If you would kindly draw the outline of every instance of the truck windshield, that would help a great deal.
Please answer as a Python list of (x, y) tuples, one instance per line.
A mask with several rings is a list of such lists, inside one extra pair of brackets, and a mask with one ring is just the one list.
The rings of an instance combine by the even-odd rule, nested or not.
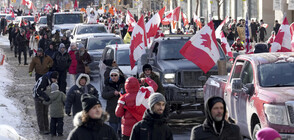
[(116, 43), (118, 44), (122, 44), (122, 40), (118, 38), (105, 38), (101, 39), (97, 38), (91, 38), (88, 40), (88, 44), (87, 49), (89, 50), (104, 49), (107, 45), (116, 44)]
[(55, 14), (54, 23), (55, 24), (70, 24), (83, 23), (83, 18), (82, 14)]
[(294, 72), (293, 74), (294, 68), (294, 63), (288, 62), (283, 62), (281, 63), (277, 63), (263, 64), (258, 66), (258, 73), (260, 84), (263, 87), (277, 87), (290, 86), (294, 86)]
[(81, 34), (96, 33), (107, 33), (106, 28), (103, 26), (80, 26), (79, 28), (78, 26), (77, 33), (77, 34)]
[(180, 39), (175, 39), (173, 40), (166, 40), (161, 43), (160, 42), (159, 51), (159, 58), (165, 60), (172, 60), (185, 59), (183, 55), (181, 55), (179, 51), (180, 51), (180, 50), (188, 40), (189, 39), (184, 39), (178, 40)]
[(24, 17), (22, 18), (28, 20), (26, 21), (34, 22), (34, 17)]
[(47, 18), (40, 18), (39, 23), (40, 24), (47, 24)]
[[(116, 55), (117, 55), (116, 61), (119, 66), (129, 66), (130, 64), (129, 51), (128, 49), (126, 50), (118, 50)], [(135, 63), (137, 66), (137, 61)]]

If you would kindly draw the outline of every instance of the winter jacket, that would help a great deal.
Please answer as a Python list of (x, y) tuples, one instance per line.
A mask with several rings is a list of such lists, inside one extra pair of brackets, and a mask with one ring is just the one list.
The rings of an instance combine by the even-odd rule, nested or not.
[(37, 51), (39, 42), (38, 38), (37, 40), (35, 35), (31, 35), (30, 38), (29, 42), (29, 46), (30, 50), (32, 50)]
[(117, 136), (115, 132), (111, 127), (104, 123), (107, 121), (107, 115), (104, 111), (101, 118), (102, 119), (95, 119), (97, 120), (91, 119), (90, 118), (87, 122), (83, 123), (81, 118), (82, 116), (82, 112), (80, 112), (76, 114), (73, 120), (73, 124), (75, 127), (70, 133), (67, 139), (68, 140), (117, 140)]
[(69, 74), (77, 74), (76, 70), (77, 68), (76, 52), (76, 51), (77, 50), (70, 50), (69, 53), (70, 56), (72, 61), (71, 60), (71, 64), (69, 68)]
[(171, 129), (167, 124), (167, 122), (166, 118), (162, 115), (152, 114), (150, 110), (148, 108), (145, 112), (142, 120), (134, 125), (130, 139), (131, 140), (173, 140), (173, 137)]
[(48, 95), (50, 99), (50, 101), (48, 102), (43, 102), (43, 104), (48, 105), (50, 105), (49, 114), (50, 112), (50, 117), (53, 118), (60, 118), (64, 117), (64, 106), (66, 99), (66, 97), (64, 93), (58, 90), (57, 91), (53, 91), (50, 93)]
[(19, 33), (16, 38), (17, 42), (16, 40), (17, 44), (19, 50), (26, 49), (28, 45), (27, 45), (29, 41), (28, 39), (27, 41), (25, 34), (24, 36)]
[[(132, 129), (134, 124), (141, 120), (145, 111), (148, 107), (147, 102), (150, 95), (156, 91), (158, 86), (157, 85), (151, 78), (146, 78), (145, 82), (149, 84), (149, 87), (140, 87), (140, 85), (137, 79), (133, 77), (131, 77), (126, 80), (125, 87), (126, 93), (122, 96), (119, 98), (115, 114), (116, 114), (117, 117), (122, 117), (121, 122), (121, 124), (122, 134), (126, 136), (130, 136)], [(141, 96), (143, 96), (140, 101), (137, 101)]]
[(87, 51), (86, 50), (82, 56), (81, 57), (79, 52), (76, 53), (77, 66), (76, 71), (78, 73), (85, 73), (85, 66), (89, 64), (90, 62), (91, 64), (91, 58)]
[(53, 57), (54, 64), (53, 66), (53, 70), (55, 70), (61, 72), (67, 71), (71, 63), (71, 59), (69, 54), (65, 51), (64, 53), (61, 53), (60, 50), (54, 54)]
[(212, 117), (211, 112), (209, 109), (209, 105), (208, 103), (209, 101), (206, 102), (205, 109), (206, 120), (203, 123), (203, 124), (193, 127), (191, 133), (191, 140), (241, 140), (243, 139), (240, 133), (240, 129), (237, 125), (229, 123), (228, 122), (224, 120), (226, 112), (226, 106), (225, 102), (222, 98), (218, 97), (219, 99), (223, 100), (224, 106), (223, 120), (220, 122), (221, 126), (220, 130), (220, 134), (217, 134), (216, 129), (216, 124)]
[(53, 59), (54, 54), (58, 51), (55, 51), (57, 50), (51, 49), (50, 48), (46, 50), (45, 53), (45, 54), (49, 56)]
[(29, 67), (29, 72), (32, 72), (35, 68), (35, 72), (38, 74), (42, 75), (48, 72), (49, 70), (53, 65), (53, 61), (49, 56), (45, 55), (41, 57), (39, 56), (35, 56), (32, 60)]
[(117, 105), (117, 102), (120, 96), (118, 95), (114, 95), (115, 90), (120, 92), (122, 89), (124, 94), (124, 90), (125, 78), (122, 76), (120, 76), (118, 81), (116, 82), (114, 82), (110, 79), (108, 79), (106, 83), (102, 93), (102, 97), (107, 100), (106, 110), (110, 115), (110, 117), (109, 122), (114, 123), (119, 123), (119, 119), (115, 114), (115, 109)]
[(42, 48), (44, 52), (45, 51), (48, 50), (50, 45), (50, 42), (52, 42), (48, 39), (43, 38), (41, 39), (40, 39), (38, 48)]
[(71, 43), (68, 38), (65, 40), (61, 39), (61, 44), (62, 42), (65, 46), (67, 51), (68, 49), (69, 48)]
[[(82, 106), (81, 99), (82, 94), (85, 94), (85, 88), (86, 87), (88, 91), (88, 94), (91, 94), (99, 98), (98, 92), (96, 88), (92, 85), (90, 83), (90, 77), (86, 74), (80, 74), (77, 79), (75, 85), (71, 87), (67, 94), (67, 97), (65, 107), (66, 114), (70, 114), (72, 107), (72, 111), (73, 115), (74, 115), (82, 110)], [(79, 84), (79, 82), (82, 77), (86, 77), (87, 79), (86, 85), (83, 87)]]
[[(157, 91), (154, 92), (158, 92), (164, 95), (165, 95), (164, 89), (162, 84), (160, 80), (160, 78), (156, 73), (152, 72), (151, 73), (150, 78), (155, 81), (158, 86), (158, 87)], [(145, 78), (147, 77), (143, 74), (145, 73), (141, 73), (139, 77), (140, 78)], [(145, 87), (149, 85), (147, 83), (146, 82), (144, 85)]]
[(50, 100), (49, 96), (47, 94), (50, 92), (47, 89), (49, 88), (50, 90), (50, 86), (52, 82), (51, 80), (51, 76), (52, 72), (49, 72), (47, 73), (38, 79), (33, 89), (33, 98), (34, 96), (35, 100), (48, 101)]

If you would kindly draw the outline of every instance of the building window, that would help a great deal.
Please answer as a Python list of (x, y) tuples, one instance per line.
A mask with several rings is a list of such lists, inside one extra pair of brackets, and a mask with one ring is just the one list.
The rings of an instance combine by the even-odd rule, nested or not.
[(249, 16), (250, 18), (254, 18), (257, 19), (258, 17), (258, 0), (249, 0), (249, 9), (252, 9), (250, 10), (249, 11)]

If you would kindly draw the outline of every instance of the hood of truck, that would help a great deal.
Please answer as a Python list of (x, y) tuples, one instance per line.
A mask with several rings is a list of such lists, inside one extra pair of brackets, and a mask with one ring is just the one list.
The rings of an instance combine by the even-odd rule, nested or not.
[[(181, 59), (177, 60), (160, 60), (159, 59), (158, 64), (162, 70), (163, 71), (168, 71), (175, 70), (173, 71), (182, 70), (195, 70), (200, 69), (197, 65), (186, 59)], [(211, 69), (213, 69), (217, 70), (217, 66), (216, 65)]]
[(58, 30), (67, 29), (72, 30), (75, 26), (77, 24), (55, 24), (54, 27), (54, 29), (60, 29)]
[(267, 102), (272, 103), (283, 103), (287, 101), (293, 101), (294, 99), (294, 87), (269, 87), (263, 88), (262, 86), (259, 90), (259, 97)]

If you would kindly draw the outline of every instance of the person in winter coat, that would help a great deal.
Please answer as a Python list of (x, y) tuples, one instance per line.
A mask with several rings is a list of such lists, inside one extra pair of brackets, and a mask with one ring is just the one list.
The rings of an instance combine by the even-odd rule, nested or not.
[(39, 37), (38, 32), (36, 32), (30, 36), (29, 43), (30, 52), (37, 52), (38, 48), (39, 41)]
[(49, 92), (50, 94), (50, 86), (52, 83), (56, 83), (58, 78), (58, 72), (54, 71), (55, 72), (49, 72), (39, 78), (35, 85), (33, 89), (33, 95), (35, 104), (35, 108), (37, 117), (37, 121), (39, 129), (39, 133), (43, 135), (48, 134), (49, 134), (49, 129), (48, 110), (48, 105), (45, 105), (41, 102), (46, 101), (46, 102), (50, 101), (50, 99), (48, 95)]
[(51, 37), (52, 41), (54, 44), (54, 48), (57, 49), (60, 45), (61, 43), (60, 30), (54, 30), (50, 33), (52, 33)]
[(49, 56), (53, 59), (54, 54), (58, 51), (56, 50), (55, 50), (53, 45), (55, 44), (52, 42), (51, 41), (49, 47), (45, 52), (45, 54)]
[(279, 20), (275, 20), (275, 24), (273, 28), (273, 30), (275, 33), (276, 34), (277, 34), (279, 30), (281, 25), (278, 21)]
[(3, 37), (6, 33), (7, 19), (6, 21), (5, 17), (2, 17), (0, 22), (1, 28), (0, 34), (1, 32), (2, 34)]
[[(76, 56), (77, 64), (76, 73), (85, 73), (85, 66), (87, 66), (92, 61), (90, 56), (88, 52), (86, 50), (83, 44), (78, 44), (78, 46), (79, 50), (77, 51)], [(87, 74), (89, 74), (88, 72)]]
[(53, 66), (53, 70), (58, 71), (59, 75), (58, 83), (60, 90), (61, 91), (65, 93), (66, 93), (66, 88), (67, 84), (66, 80), (67, 76), (67, 72), (69, 67), (71, 63), (71, 59), (69, 54), (67, 52), (64, 44), (62, 42), (59, 47), (59, 48), (58, 52), (55, 53), (53, 57), (54, 64)]
[(258, 27), (255, 21), (254, 22), (253, 18), (250, 24), (251, 29), (252, 39), (253, 40), (256, 42), (257, 42), (257, 35)]
[(67, 139), (68, 140), (107, 140), (117, 140), (117, 136), (112, 128), (106, 124), (104, 123), (107, 121), (108, 115), (107, 113), (103, 111), (101, 102), (95, 96), (88, 94), (84, 94), (81, 99), (82, 105), (83, 110), (75, 115), (74, 117), (73, 124), (75, 127), (70, 133)]
[(65, 45), (66, 49), (67, 51), (70, 46), (71, 42), (70, 42), (68, 37), (65, 36), (67, 35), (63, 35), (61, 39), (61, 43), (62, 43)]
[(21, 53), (23, 53), (24, 57), (24, 65), (28, 65), (27, 60), (27, 48), (29, 40), (26, 38), (25, 34), (25, 30), (21, 30), (20, 33), (21, 34), (18, 34), (16, 38), (18, 46), (18, 56), (19, 66), (21, 63)]
[(70, 88), (70, 89), (67, 94), (67, 98), (65, 106), (65, 111), (68, 116), (70, 116), (71, 112), (71, 108), (73, 116), (75, 116), (75, 114), (81, 111), (82, 111), (82, 109), (81, 96), (84, 94), (89, 94), (93, 95), (98, 98), (99, 98), (99, 95), (97, 89), (91, 84), (90, 83), (90, 79), (89, 75), (83, 73), (79, 75), (76, 80), (76, 84)]
[(53, 60), (48, 56), (44, 54), (42, 48), (39, 48), (37, 51), (37, 56), (34, 57), (31, 62), (29, 66), (29, 75), (32, 76), (33, 69), (34, 71), (35, 69), (35, 81), (36, 81), (42, 76), (48, 72), (49, 70), (53, 65)]
[(117, 133), (120, 127), (120, 120), (115, 114), (115, 109), (117, 105), (117, 102), (120, 96), (120, 94), (123, 94), (124, 92), (125, 77), (122, 75), (120, 73), (118, 69), (112, 69), (110, 73), (110, 78), (106, 81), (105, 82), (105, 86), (102, 93), (102, 97), (107, 100), (107, 103), (106, 110), (109, 114), (110, 116), (109, 123), (111, 127), (116, 131)]
[(16, 25), (12, 31), (12, 40), (14, 48), (14, 53), (16, 58), (17, 57), (18, 51), (18, 44), (17, 37), (20, 32), (19, 27)]
[(153, 93), (148, 99), (149, 103), (148, 101), (149, 108), (145, 112), (142, 120), (134, 125), (131, 135), (130, 140), (173, 140), (173, 137), (171, 129), (167, 124), (167, 120), (165, 115), (164, 113), (166, 102), (165, 97), (160, 93)]
[(51, 86), (51, 93), (49, 94), (48, 95), (50, 99), (50, 101), (48, 102), (43, 102), (43, 104), (48, 105), (49, 105), (50, 109), (49, 110), (51, 119), (50, 120), (50, 132), (51, 136), (56, 136), (58, 133), (58, 136), (63, 136), (63, 129), (64, 121), (63, 123), (64, 113), (64, 106), (66, 99), (66, 98), (65, 94), (58, 90), (59, 88), (57, 83), (52, 83)]
[(266, 40), (264, 40), (266, 35), (267, 35), (266, 29), (263, 21), (261, 20), (260, 24), (261, 24), (259, 28), (259, 38), (260, 36), (259, 41), (263, 42)]
[(117, 117), (122, 117), (121, 121), (122, 135), (122, 139), (124, 140), (128, 140), (131, 134), (132, 129), (134, 124), (142, 120), (143, 115), (145, 111), (148, 107), (147, 101), (149, 96), (156, 91), (158, 87), (156, 83), (151, 78), (147, 77), (146, 79), (142, 79), (142, 82), (143, 81), (149, 85), (149, 87), (140, 87), (140, 84), (138, 80), (134, 77), (130, 77), (126, 80), (125, 85), (125, 87), (126, 93), (119, 98), (115, 113)]
[[(152, 66), (150, 64), (146, 64), (144, 65), (143, 66), (143, 73), (140, 74), (139, 78), (144, 78), (148, 77), (155, 81), (158, 86), (158, 87), (157, 91), (154, 92), (157, 92), (162, 93), (164, 96), (165, 92), (164, 94), (164, 89), (162, 84), (160, 80), (160, 78), (157, 74), (152, 71)], [(146, 83), (140, 83), (144, 85), (144, 86), (148, 86), (148, 84)]]
[(241, 39), (239, 38), (238, 37), (231, 47), (237, 52), (241, 51), (239, 50), (244, 50), (245, 48), (243, 44), (242, 43)]
[(76, 77), (77, 71), (76, 73), (77, 66), (77, 62), (76, 58), (77, 48), (75, 44), (73, 43), (69, 46), (71, 46), (70, 49), (70, 51), (68, 52), (70, 56), (72, 61), (71, 60), (71, 64), (69, 68), (70, 80), (71, 81), (70, 86), (71, 86), (75, 85)]
[(51, 40), (50, 42), (50, 38), (49, 40), (48, 37), (46, 33), (44, 33), (43, 35), (42, 33), (42, 38), (40, 39), (38, 48), (41, 48), (45, 51), (43, 52), (47, 51), (47, 50), (49, 47)]
[(96, 23), (97, 23), (97, 18), (98, 14), (96, 10), (95, 12), (93, 8), (90, 8), (90, 10), (87, 9), (87, 14), (88, 12), (87, 19), (87, 23), (93, 23), (91, 24)]
[(243, 139), (240, 132), (240, 128), (237, 125), (229, 123), (225, 120), (226, 108), (226, 104), (224, 100), (220, 97), (212, 97), (207, 100), (205, 107), (205, 112), (206, 118), (203, 124), (193, 127), (191, 133), (191, 140), (224, 140), (228, 139), (241, 140)]
[(238, 35), (241, 40), (241, 41), (245, 41), (245, 28), (244, 21), (242, 21), (242, 23), (238, 26), (237, 27), (237, 31)]

